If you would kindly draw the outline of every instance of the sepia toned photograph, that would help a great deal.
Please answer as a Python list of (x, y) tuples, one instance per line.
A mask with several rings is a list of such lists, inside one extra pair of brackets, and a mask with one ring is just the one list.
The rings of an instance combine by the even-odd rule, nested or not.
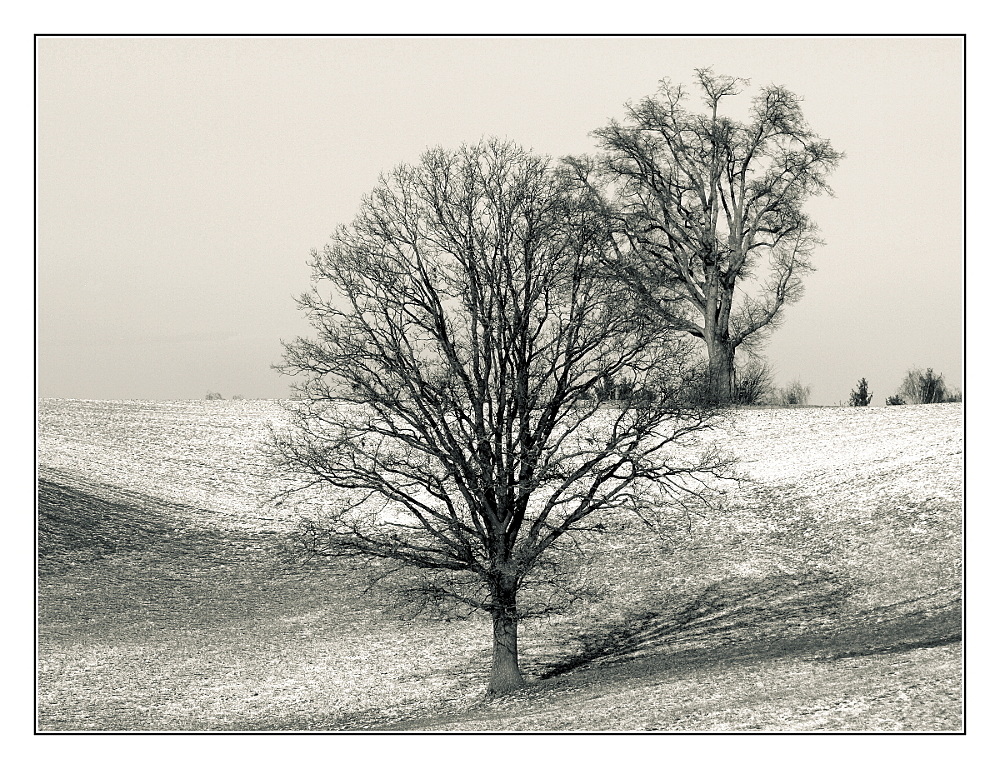
[(965, 734), (965, 35), (34, 35), (35, 181), (35, 733)]

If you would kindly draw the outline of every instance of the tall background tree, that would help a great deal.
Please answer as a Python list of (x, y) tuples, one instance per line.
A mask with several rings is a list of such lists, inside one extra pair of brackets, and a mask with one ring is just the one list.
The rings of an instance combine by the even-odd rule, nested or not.
[(616, 222), (616, 249), (613, 263), (618, 275), (629, 282), (638, 300), (672, 327), (704, 341), (708, 362), (709, 394), (716, 403), (732, 403), (735, 385), (734, 362), (737, 347), (756, 343), (781, 320), (783, 309), (803, 294), (802, 276), (811, 269), (810, 257), (818, 243), (817, 228), (803, 210), (809, 197), (830, 191), (826, 179), (843, 156), (812, 131), (803, 118), (799, 99), (783, 86), (768, 85), (753, 99), (748, 122), (739, 122), (721, 113), (722, 100), (740, 94), (745, 81), (700, 69), (696, 71), (697, 88), (706, 111), (689, 110), (685, 89), (664, 79), (657, 94), (627, 106), (624, 122), (613, 121), (595, 132), (602, 153), (597, 159), (569, 159), (588, 184), (604, 183), (609, 209)]
[(300, 492), (330, 489), (324, 512), (305, 523), (298, 543), (312, 556), (368, 559), (390, 565), (396, 585), (415, 599), (432, 599), (489, 613), (493, 624), (493, 657), (488, 692), (496, 695), (523, 685), (517, 650), (518, 620), (545, 609), (566, 544), (598, 528), (602, 514), (659, 511), (701, 500), (705, 477), (723, 472), (727, 464), (710, 452), (685, 459), (671, 455), (670, 447), (713, 424), (714, 410), (691, 404), (685, 342), (666, 335), (629, 307), (600, 266), (608, 246), (608, 229), (600, 207), (567, 176), (554, 171), (549, 162), (510, 144), (490, 141), (455, 151), (428, 151), (418, 166), (402, 166), (380, 181), (351, 225), (339, 227), (323, 252), (313, 254), (314, 286), (300, 301), (318, 336), (287, 344), (284, 372), (301, 376), (288, 433), (275, 436), (274, 449)]

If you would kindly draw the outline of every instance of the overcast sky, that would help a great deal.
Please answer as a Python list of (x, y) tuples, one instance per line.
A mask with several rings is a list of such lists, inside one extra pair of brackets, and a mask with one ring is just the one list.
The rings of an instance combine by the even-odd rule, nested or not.
[(595, 150), (590, 131), (623, 114), (623, 103), (655, 92), (662, 77), (690, 84), (696, 66), (750, 79), (749, 93), (775, 82), (802, 96), (805, 118), (846, 157), (830, 180), (837, 197), (814, 200), (808, 207), (828, 244), (817, 251), (804, 295), (764, 350), (782, 384), (794, 379), (812, 387), (812, 404), (845, 403), (860, 376), (866, 377), (878, 404), (895, 391), (910, 366), (933, 367), (953, 386), (962, 386), (963, 254), (963, 40), (958, 37), (697, 37), (153, 38), (50, 37), (37, 39), (37, 385), (39, 397), (110, 399), (203, 399), (208, 391), (254, 398), (286, 398), (289, 382), (268, 367), (281, 359), (280, 340), (310, 332), (291, 298), (309, 288), (309, 249), (322, 247), (337, 224), (349, 222), (380, 173), (418, 158), (428, 146), (454, 147), (496, 134), (555, 157)]

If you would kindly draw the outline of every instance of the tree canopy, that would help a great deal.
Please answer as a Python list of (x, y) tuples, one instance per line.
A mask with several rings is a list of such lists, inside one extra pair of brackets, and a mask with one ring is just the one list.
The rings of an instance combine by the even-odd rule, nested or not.
[(705, 111), (689, 109), (686, 89), (665, 79), (658, 93), (627, 106), (624, 122), (613, 121), (594, 132), (602, 152), (597, 158), (571, 159), (581, 179), (593, 187), (602, 187), (615, 227), (614, 267), (644, 303), (672, 326), (706, 342), (712, 393), (718, 402), (729, 403), (733, 398), (735, 349), (743, 344), (751, 344), (781, 319), (783, 309), (802, 295), (804, 274), (812, 268), (810, 258), (819, 241), (817, 227), (804, 210), (804, 203), (814, 195), (831, 192), (826, 179), (843, 156), (810, 129), (802, 114), (800, 99), (783, 86), (766, 86), (752, 101), (748, 122), (738, 122), (720, 111), (724, 99), (739, 95), (746, 81), (698, 68), (695, 79)]
[[(313, 255), (313, 289), (299, 300), (317, 334), (286, 344), (285, 373), (302, 376), (292, 407), (292, 431), (275, 437), (275, 450), (300, 489), (330, 488), (325, 513), (303, 528), (301, 542), (315, 556), (370, 558), (390, 565), (413, 598), (431, 598), (488, 612), (494, 620), (494, 652), (489, 691), (497, 694), (522, 685), (517, 659), (517, 621), (528, 613), (545, 610), (545, 601), (518, 600), (537, 586), (553, 587), (561, 545), (594, 528), (602, 513), (657, 510), (698, 498), (706, 478), (725, 472), (726, 462), (711, 453), (683, 459), (668, 450), (713, 424), (715, 411), (691, 402), (689, 346), (631, 307), (624, 288), (601, 268), (611, 238), (604, 213), (593, 196), (552, 163), (513, 144), (493, 140), (451, 151), (431, 149), (416, 166), (402, 165), (379, 181), (351, 225), (338, 227), (328, 246)], [(628, 385), (611, 394), (602, 384), (611, 380)]]

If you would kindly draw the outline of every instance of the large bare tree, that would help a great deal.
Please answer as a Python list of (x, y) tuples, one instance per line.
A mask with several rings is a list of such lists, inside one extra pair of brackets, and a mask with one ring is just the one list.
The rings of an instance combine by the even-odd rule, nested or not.
[(735, 351), (742, 344), (752, 344), (781, 320), (783, 309), (802, 295), (802, 276), (811, 269), (810, 257), (819, 240), (816, 227), (803, 210), (809, 197), (829, 190), (826, 179), (843, 156), (812, 131), (803, 118), (799, 99), (783, 86), (765, 86), (751, 103), (749, 121), (743, 124), (721, 113), (723, 99), (739, 95), (745, 81), (696, 69), (697, 88), (706, 110), (689, 110), (685, 89), (664, 79), (657, 94), (627, 106), (625, 122), (613, 121), (595, 132), (602, 150), (601, 158), (570, 160), (590, 184), (600, 171), (611, 192), (608, 199), (617, 220), (615, 271), (629, 282), (638, 299), (672, 326), (705, 341), (710, 397), (725, 405), (733, 400)]
[[(685, 346), (634, 314), (599, 267), (608, 246), (608, 230), (600, 208), (548, 160), (494, 139), (455, 151), (432, 150), (415, 166), (403, 166), (381, 179), (350, 226), (339, 226), (326, 248), (313, 255), (314, 285), (300, 300), (318, 336), (286, 344), (284, 372), (300, 376), (289, 433), (274, 438), (277, 452), (301, 490), (330, 489), (326, 512), (303, 526), (301, 543), (313, 555), (369, 559), (395, 565), (407, 590), (490, 613), (493, 623), (493, 657), (488, 692), (495, 695), (523, 686), (517, 651), (518, 621), (540, 605), (533, 587), (552, 580), (561, 547), (594, 527), (602, 511), (624, 512), (696, 499), (705, 477), (721, 472), (726, 464), (711, 453), (684, 460), (669, 448), (713, 424), (713, 410), (689, 405)], [(625, 382), (628, 398), (611, 403), (602, 381)]]

